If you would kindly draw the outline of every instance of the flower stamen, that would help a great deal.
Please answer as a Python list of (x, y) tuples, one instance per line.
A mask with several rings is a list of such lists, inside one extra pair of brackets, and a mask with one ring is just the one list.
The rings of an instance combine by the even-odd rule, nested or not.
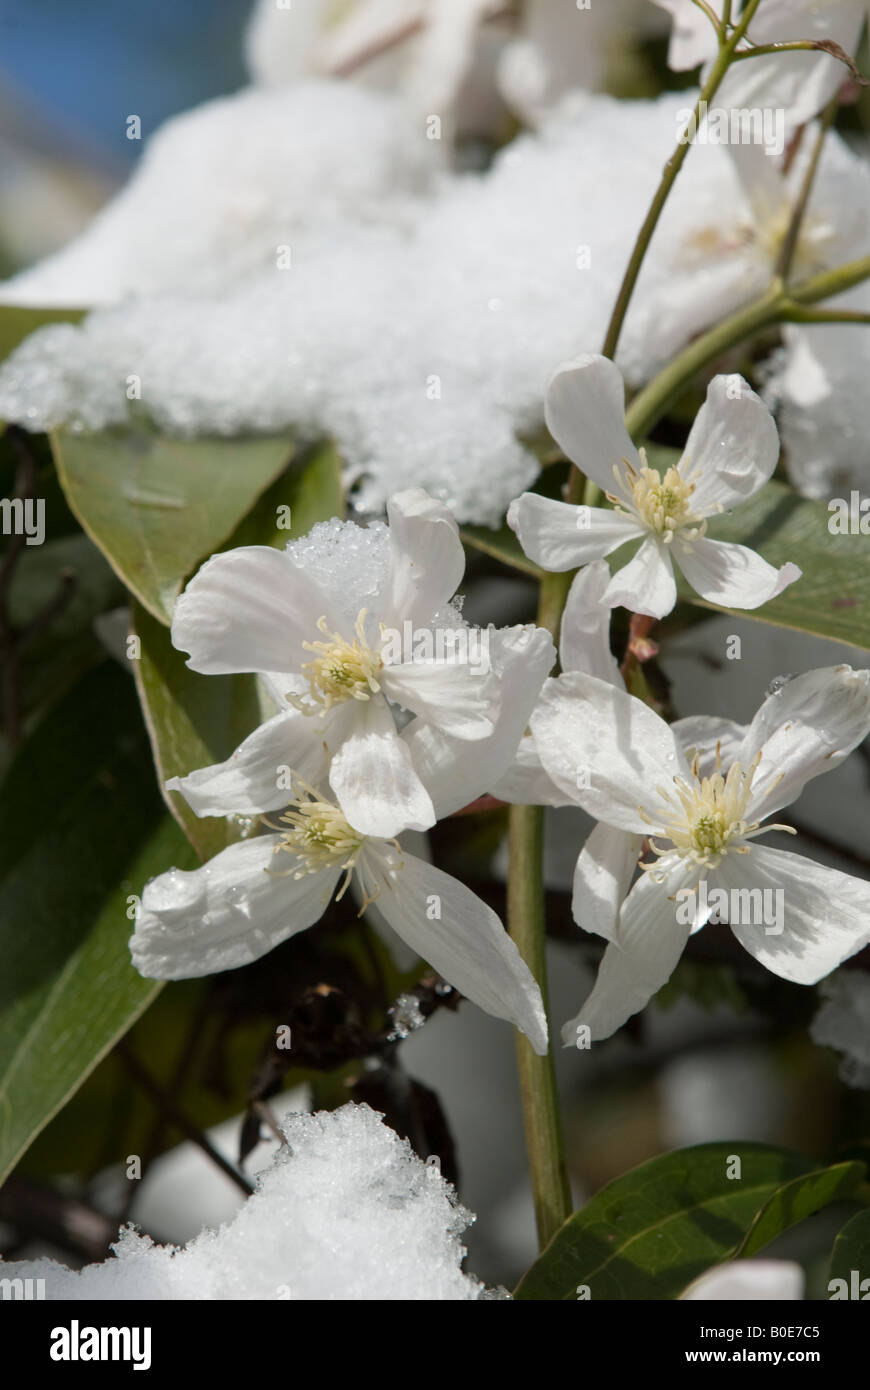
[(362, 609), (355, 623), (355, 641), (349, 642), (338, 633), (329, 631), (325, 614), (315, 625), (330, 641), (303, 642), (303, 648), (316, 654), (315, 659), (302, 665), (302, 673), (309, 685), (310, 699), (294, 694), (287, 694), (288, 702), (305, 714), (326, 713), (335, 705), (350, 699), (366, 701), (382, 690), (377, 676), (384, 664), (379, 654), (369, 645), (365, 631), (366, 610)]

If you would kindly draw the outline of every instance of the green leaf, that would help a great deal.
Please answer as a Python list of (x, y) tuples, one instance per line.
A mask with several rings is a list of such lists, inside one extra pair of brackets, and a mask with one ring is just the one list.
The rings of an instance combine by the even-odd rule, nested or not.
[(499, 529), (492, 529), (481, 526), (467, 526), (460, 529), (460, 536), (465, 544), (499, 561), (510, 568), (516, 569), (538, 580), (543, 577), (544, 571), (528, 558), (523, 551), (516, 534), (505, 524)]
[(2, 305), (0, 309), (0, 360), (4, 359), (29, 335), (45, 325), (58, 322), (75, 323), (81, 320), (88, 310), (82, 308), (33, 308), (16, 305)]
[(301, 452), (291, 465), (263, 494), (221, 550), (247, 545), (268, 545), (282, 550), (288, 541), (304, 535), (317, 523), (335, 517), (343, 518), (346, 512), (341, 458), (331, 440), (322, 442)]
[(133, 594), (161, 622), (169, 624), (173, 605), (187, 575), (228, 538), (267, 487), (284, 470), (293, 447), (285, 438), (168, 440), (139, 428), (85, 436), (63, 431), (51, 436), (55, 462), (69, 505), (86, 531)]
[[(828, 1277), (845, 1279), (851, 1295), (852, 1285), (852, 1271), (858, 1271), (858, 1284), (870, 1278), (870, 1210), (865, 1209), (850, 1219), (837, 1235), (833, 1248)], [(859, 1292), (862, 1299), (870, 1295), (870, 1282)]]
[[(57, 698), (90, 666), (105, 659), (105, 649), (94, 631), (94, 619), (107, 609), (122, 602), (124, 591), (102, 555), (80, 531), (21, 552), (9, 592), (10, 621), (21, 631), (28, 632), (21, 646), (20, 700), (25, 715)], [(56, 603), (60, 605), (47, 622), (45, 617)]]
[(792, 1179), (776, 1191), (758, 1215), (736, 1253), (736, 1258), (749, 1258), (785, 1231), (833, 1202), (854, 1196), (864, 1179), (865, 1165), (859, 1162), (845, 1162)]
[[(755, 610), (724, 610), (738, 617), (777, 625), (837, 640), (867, 650), (870, 646), (870, 546), (865, 535), (832, 535), (827, 528), (830, 517), (825, 503), (802, 499), (785, 484), (773, 480), (755, 497), (731, 514), (710, 520), (708, 533), (711, 539), (736, 542), (755, 550), (776, 568), (791, 560), (803, 570), (803, 576), (780, 595)], [(680, 596), (709, 609), (718, 607), (700, 600), (681, 579), (678, 591)]]
[[(173, 648), (168, 631), (138, 604), (134, 609), (134, 629), (141, 642), (140, 658), (133, 665), (161, 789), (167, 779), (227, 758), (262, 719), (256, 680), (252, 675), (203, 676), (188, 669), (185, 655)], [(229, 546), (260, 544), (283, 548), (290, 539), (306, 533), (315, 523), (343, 513), (341, 462), (332, 444), (322, 444), (306, 452), (266, 492), (230, 538)], [(163, 793), (168, 806), (203, 859), (213, 856), (239, 835), (224, 818), (197, 818), (179, 793)]]
[[(516, 1299), (566, 1301), (576, 1299), (578, 1286), (588, 1286), (593, 1300), (659, 1300), (675, 1298), (701, 1272), (733, 1255), (757, 1216), (782, 1184), (809, 1172), (811, 1165), (798, 1154), (759, 1144), (738, 1141), (697, 1146), (652, 1159), (606, 1186), (563, 1225), (518, 1285)], [(733, 1156), (741, 1158), (741, 1177), (727, 1177)]]
[(67, 698), (47, 715), (36, 735), (25, 743), (8, 771), (0, 814), (0, 1055), (0, 1183), (30, 1143), (153, 998), (160, 986), (139, 976), (129, 960), (127, 898), (140, 892), (146, 879), (176, 861), (182, 868), (196, 861), (180, 833), (168, 818), (160, 824), (161, 809), (130, 678), (110, 661), (86, 674)]

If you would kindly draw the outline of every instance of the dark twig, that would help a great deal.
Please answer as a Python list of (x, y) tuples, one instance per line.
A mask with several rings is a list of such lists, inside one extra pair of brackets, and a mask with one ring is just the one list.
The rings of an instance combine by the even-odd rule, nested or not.
[(174, 1100), (157, 1080), (151, 1075), (125, 1042), (117, 1043), (116, 1051), (133, 1078), (146, 1093), (165, 1118), (189, 1140), (202, 1150), (235, 1184), (248, 1197), (255, 1190), (248, 1181), (211, 1143), (207, 1137), (176, 1105)]

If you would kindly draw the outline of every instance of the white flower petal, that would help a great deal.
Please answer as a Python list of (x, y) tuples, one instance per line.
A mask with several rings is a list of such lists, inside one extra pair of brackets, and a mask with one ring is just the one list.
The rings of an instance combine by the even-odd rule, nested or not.
[(733, 543), (714, 541), (704, 537), (689, 541), (676, 534), (672, 546), (674, 560), (696, 592), (706, 601), (730, 608), (757, 609), (801, 577), (802, 571), (790, 562), (777, 570), (750, 548)]
[(704, 516), (740, 505), (757, 492), (773, 475), (780, 452), (779, 438), (773, 418), (766, 406), (741, 377), (719, 375), (710, 382), (705, 402), (695, 418), (679, 466), (680, 475), (695, 484), (690, 505), (697, 515)]
[(559, 649), (562, 671), (581, 671), (621, 687), (623, 683), (618, 664), (610, 649), (611, 610), (604, 602), (604, 595), (610, 582), (610, 570), (603, 559), (579, 570), (572, 583), (562, 615)]
[(185, 777), (173, 777), (165, 783), (168, 790), (180, 792), (197, 816), (223, 816), (233, 813), (249, 815), (277, 809), (286, 805), (293, 795), (279, 769), (288, 768), (310, 785), (317, 786), (325, 779), (328, 765), (328, 743), (337, 746), (348, 728), (348, 706), (337, 706), (323, 718), (307, 716), (294, 709), (279, 713), (255, 730), (226, 761), (194, 771)]
[(321, 615), (331, 619), (327, 601), (318, 588), (280, 551), (264, 546), (238, 548), (212, 557), (202, 567), (176, 602), (171, 630), (173, 646), (191, 655), (187, 666), (206, 675), (245, 672), (298, 672), (311, 655), (303, 651), (302, 642), (317, 638), (316, 624)]
[(748, 727), (722, 717), (699, 715), (685, 717), (675, 721), (671, 726), (688, 763), (692, 763), (697, 753), (701, 778), (712, 776), (716, 771), (716, 754), (719, 747), (723, 776), (732, 762), (740, 761), (740, 752)]
[[(726, 75), (717, 95), (717, 105), (727, 108), (765, 108), (784, 111), (787, 131), (812, 120), (834, 95), (845, 79), (846, 71), (842, 63), (825, 53), (797, 51), (762, 56), (734, 64)], [(855, 53), (866, 13), (866, 6), (853, 0), (764, 0), (750, 26), (749, 36), (757, 45), (801, 39), (833, 40), (850, 53)]]
[(509, 769), (490, 789), (492, 795), (507, 803), (521, 805), (566, 806), (573, 804), (568, 797), (558, 788), (543, 768), (534, 738), (530, 733), (522, 738), (513, 763)]
[(574, 672), (546, 681), (531, 723), (541, 761), (548, 774), (571, 801), (609, 825), (643, 836), (662, 827), (667, 812), (655, 788), (669, 784), (676, 775), (691, 780), (688, 766), (669, 726), (641, 701), (597, 678)]
[(671, 14), (673, 23), (668, 52), (668, 67), (674, 71), (690, 71), (714, 56), (717, 49), (716, 33), (709, 19), (692, 0), (652, 0), (658, 6)]
[(397, 934), (454, 987), (489, 1014), (508, 1021), (524, 1032), (540, 1056), (547, 1052), (547, 1025), (539, 988), (497, 915), (463, 884), (413, 856), (385, 849), (377, 879), (382, 887), (376, 905)]
[(611, 607), (621, 605), (633, 611), (659, 619), (671, 612), (676, 602), (676, 586), (668, 547), (656, 537), (648, 535), (631, 561), (614, 574), (602, 600)]
[(171, 870), (145, 885), (130, 945), (134, 966), (147, 978), (174, 979), (192, 978), (242, 966), (265, 955), (280, 942), (315, 923), (323, 913), (340, 874), (338, 870), (308, 875), (296, 880), (291, 876), (275, 876), (297, 862), (289, 853), (272, 854), (281, 836), (268, 835), (230, 845), (205, 865), (193, 871)]
[(629, 540), (643, 534), (643, 529), (634, 518), (605, 508), (582, 508), (531, 493), (524, 493), (509, 505), (507, 522), (517, 534), (525, 554), (537, 564), (550, 571), (564, 571), (601, 559)]
[(329, 776), (330, 785), (349, 824), (363, 834), (391, 838), (408, 829), (425, 830), (435, 823), (436, 817), (431, 799), (414, 768), (407, 746), (398, 734), (392, 714), (382, 698), (377, 697), (360, 703), (353, 730), (332, 758)]
[(746, 769), (760, 750), (763, 756), (754, 776), (748, 814), (752, 820), (762, 820), (796, 800), (809, 780), (837, 766), (870, 732), (870, 670), (854, 670), (846, 664), (811, 671), (793, 678), (766, 698), (747, 730), (736, 759)]
[(586, 930), (612, 941), (616, 938), (620, 910), (630, 887), (633, 874), (639, 859), (643, 838), (599, 823), (590, 834), (578, 858), (574, 872), (572, 910), (575, 921)]
[[(799, 984), (814, 984), (870, 941), (870, 883), (818, 864), (802, 855), (770, 848), (755, 841), (749, 854), (727, 854), (717, 869), (717, 880), (732, 890), (782, 891), (783, 930), (778, 934), (759, 922), (730, 923), (731, 930), (747, 951), (774, 974)], [(773, 918), (777, 898), (757, 898), (754, 915), (752, 901), (745, 898), (738, 915), (760, 917), (762, 908), (769, 905), (768, 919)]]
[(549, 431), (565, 453), (583, 473), (605, 491), (613, 493), (620, 490), (613, 469), (617, 467), (619, 479), (624, 481), (627, 462), (638, 472), (641, 466), (639, 456), (625, 426), (624, 382), (618, 367), (609, 359), (596, 354), (585, 354), (561, 365), (550, 380), (545, 396), (545, 416)]
[(708, 1271), (690, 1284), (680, 1297), (687, 1301), (733, 1301), (802, 1300), (805, 1278), (803, 1268), (793, 1261), (775, 1260), (736, 1260), (727, 1262)]
[(383, 601), (380, 606), (380, 619), (387, 626), (395, 626), (401, 633), (403, 621), (424, 625), (453, 597), (463, 577), (465, 558), (456, 522), (449, 510), (421, 489), (411, 489), (392, 495), (387, 505), (390, 534), (390, 568)]
[(579, 1026), (588, 1026), (593, 1042), (609, 1037), (632, 1016), (644, 1008), (651, 998), (669, 979), (681, 956), (689, 935), (689, 925), (678, 922), (673, 896), (679, 888), (697, 880), (697, 866), (685, 864), (673, 854), (660, 859), (657, 871), (665, 875), (665, 882), (656, 882), (650, 873), (643, 873), (623, 905), (618, 931), (618, 944), (608, 944), (600, 964), (595, 986), (575, 1018), (563, 1026), (562, 1035), (565, 1045), (576, 1044)]
[(494, 730), (488, 738), (477, 741), (472, 748), (429, 723), (419, 720), (412, 721), (402, 733), (418, 775), (430, 794), (439, 819), (451, 814), (488, 792), (508, 800), (498, 785), (514, 759), (544, 680), (555, 661), (555, 650), (548, 632), (531, 624), (490, 632), (490, 659), (502, 685), (501, 699)]
[(381, 674), (381, 686), (387, 697), (453, 737), (468, 741), (484, 739), (493, 732), (501, 695), (500, 684), (491, 670), (488, 654), (477, 663), (465, 660), (413, 660), (385, 667)]

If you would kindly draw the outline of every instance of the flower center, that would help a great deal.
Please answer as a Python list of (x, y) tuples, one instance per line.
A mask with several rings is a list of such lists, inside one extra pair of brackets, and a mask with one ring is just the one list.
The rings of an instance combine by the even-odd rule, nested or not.
[(342, 897), (350, 881), (366, 837), (351, 827), (338, 807), (318, 799), (317, 791), (300, 782), (301, 795), (278, 818), (281, 826), (287, 826), (274, 852), (279, 853), (285, 851), (294, 855), (299, 862), (290, 872), (295, 880), (332, 868), (344, 869), (345, 877), (337, 898)]
[(673, 533), (689, 523), (700, 520), (695, 517), (691, 509), (690, 501), (694, 486), (686, 482), (675, 467), (668, 468), (663, 480), (658, 470), (644, 466), (638, 474), (630, 475), (630, 484), (634, 506), (641, 520), (667, 542), (671, 540)]
[[(367, 610), (363, 609), (356, 620), (354, 642), (349, 642), (339, 634), (329, 631), (325, 615), (318, 620), (317, 629), (331, 640), (303, 643), (304, 648), (316, 654), (313, 660), (302, 665), (302, 674), (307, 679), (311, 697), (324, 714), (334, 705), (350, 699), (365, 701), (381, 690), (377, 675), (384, 665), (380, 655), (369, 646), (365, 633), (365, 621)], [(304, 713), (314, 713), (314, 708), (300, 696), (289, 695), (287, 700)]]
[[(684, 860), (689, 860), (704, 868), (715, 869), (727, 852), (748, 853), (751, 848), (743, 842), (758, 833), (760, 823), (746, 821), (752, 781), (762, 756), (760, 751), (746, 770), (738, 763), (732, 764), (726, 776), (721, 775), (721, 749), (717, 743), (715, 775), (700, 778), (698, 754), (694, 759), (691, 784), (681, 777), (673, 778), (673, 790), (663, 787), (655, 788), (670, 809), (661, 833), (670, 843), (663, 847), (657, 846), (652, 837), (649, 842), (652, 852), (659, 857), (676, 850)], [(640, 866), (648, 871), (656, 869), (654, 864)], [(644, 819), (652, 823), (651, 818), (641, 810)], [(790, 829), (782, 826), (771, 826), (767, 829)]]

